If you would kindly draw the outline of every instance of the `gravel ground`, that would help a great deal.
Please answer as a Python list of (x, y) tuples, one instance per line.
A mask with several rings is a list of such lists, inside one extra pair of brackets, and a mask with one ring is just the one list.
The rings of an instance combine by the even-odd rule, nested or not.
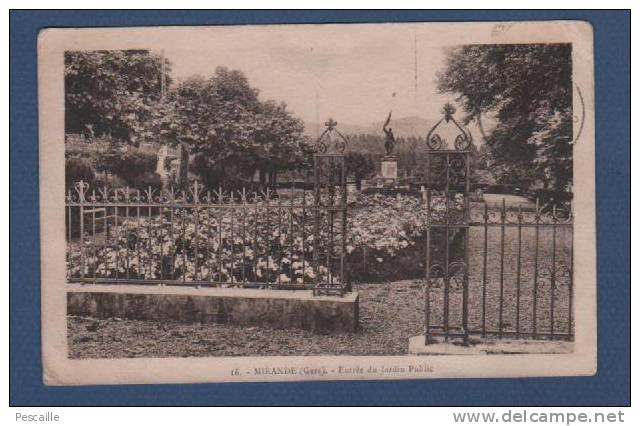
[(138, 321), (118, 319), (97, 320), (90, 318), (68, 317), (69, 357), (74, 358), (181, 357), (206, 356), (304, 355), (338, 354), (349, 355), (398, 355), (407, 353), (409, 338), (423, 332), (424, 308), (424, 281), (399, 281), (394, 283), (362, 284), (354, 286), (360, 295), (360, 330), (355, 333), (320, 335), (301, 330), (281, 330), (256, 327), (244, 327), (226, 324), (185, 324), (174, 322)]
[[(502, 330), (507, 332), (534, 333), (534, 296), (535, 291), (535, 332), (548, 333), (565, 334), (573, 330), (573, 318), (569, 317), (571, 282), (568, 269), (571, 263), (571, 231), (564, 228), (556, 229), (555, 270), (552, 261), (554, 251), (552, 229), (540, 229), (537, 262), (537, 277), (535, 273), (535, 232), (532, 226), (521, 231), (521, 246), (520, 271), (518, 279), (518, 237), (517, 228), (506, 228), (504, 236), (504, 262), (500, 261), (502, 239), (499, 226), (490, 228), (487, 233), (487, 251), (486, 274), (484, 267), (484, 245), (483, 228), (473, 226), (470, 230), (469, 255), (469, 327), (471, 331), (480, 332), (484, 326), (487, 331), (497, 332), (500, 327), (500, 314), (502, 310)], [(452, 275), (449, 303), (449, 323), (451, 327), (460, 327), (462, 319), (462, 301), (459, 280), (462, 276), (461, 269), (456, 269)], [(433, 279), (431, 294), (431, 325), (443, 325), (444, 294), (442, 279)], [(552, 290), (552, 276), (555, 276), (555, 286)], [(503, 298), (500, 305), (501, 281)], [(485, 311), (483, 322), (483, 292)], [(551, 311), (553, 302), (553, 316)]]

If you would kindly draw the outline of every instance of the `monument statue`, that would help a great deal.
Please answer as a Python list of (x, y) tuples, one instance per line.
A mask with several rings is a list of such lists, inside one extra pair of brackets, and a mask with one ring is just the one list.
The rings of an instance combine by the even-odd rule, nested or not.
[(397, 171), (397, 159), (393, 156), (393, 152), (396, 142), (392, 129), (387, 127), (389, 124), (391, 117), (391, 110), (383, 126), (383, 132), (386, 134), (384, 146), (387, 154), (381, 159), (381, 174), (386, 183), (394, 184), (397, 180), (398, 176)]
[(387, 128), (391, 118), (391, 110), (383, 126), (383, 132), (386, 134), (384, 147), (386, 151), (386, 156), (388, 157), (392, 156), (393, 151), (396, 142), (393, 133), (392, 128)]

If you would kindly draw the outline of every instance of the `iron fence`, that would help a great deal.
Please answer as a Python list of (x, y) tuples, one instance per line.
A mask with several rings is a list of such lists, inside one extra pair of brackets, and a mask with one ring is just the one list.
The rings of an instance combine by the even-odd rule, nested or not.
[[(573, 339), (573, 214), (570, 206), (563, 206), (517, 205), (508, 206), (504, 197), (499, 207), (491, 207), (486, 203), (471, 203), (470, 184), (470, 134), (454, 120), (452, 107), (445, 107), (444, 116), (431, 130), (427, 137), (428, 151), (426, 159), (427, 192), (426, 201), (427, 218), (425, 317), (425, 344), (433, 343), (435, 336), (443, 336), (445, 342), (456, 336), (468, 344), (471, 336), (487, 336), (544, 339)], [(439, 125), (451, 122), (457, 132), (453, 146), (448, 146), (445, 139), (435, 132)], [(444, 213), (442, 203), (433, 203), (434, 199), (444, 199)]]
[[(211, 192), (195, 181), (189, 188), (178, 191), (171, 189), (92, 188), (85, 182), (77, 182), (66, 194), (67, 281), (71, 282), (153, 284), (298, 289), (312, 289), (316, 295), (342, 295), (350, 289), (344, 266), (347, 225), (346, 179), (344, 157), (347, 141), (334, 127), (338, 124), (330, 118), (326, 129), (316, 143), (317, 152), (314, 156), (312, 191), (307, 184), (299, 185), (292, 178), (289, 188), (256, 192), (245, 189), (227, 191), (221, 188)], [(340, 138), (332, 139), (334, 132)]]
[(440, 334), (446, 340), (452, 337), (487, 336), (520, 338), (572, 340), (574, 335), (573, 306), (573, 223), (571, 210), (555, 207), (550, 214), (545, 214), (537, 203), (532, 207), (507, 207), (504, 200), (501, 207), (492, 209), (485, 204), (473, 206), (470, 210), (469, 222), (452, 226), (435, 226), (430, 229), (428, 273), (426, 307), (427, 341)]
[(106, 188), (90, 189), (86, 183), (80, 182), (66, 194), (67, 277), (69, 282), (160, 284), (182, 284), (210, 286), (272, 287), (285, 289), (342, 288), (346, 282), (342, 272), (343, 244), (336, 241), (346, 226), (346, 204), (341, 203), (344, 191), (340, 186), (326, 193), (317, 188), (312, 191), (291, 184), (290, 188), (275, 193), (268, 189), (264, 192), (234, 191), (206, 191), (196, 182), (186, 191), (159, 191), (149, 187), (146, 191)]

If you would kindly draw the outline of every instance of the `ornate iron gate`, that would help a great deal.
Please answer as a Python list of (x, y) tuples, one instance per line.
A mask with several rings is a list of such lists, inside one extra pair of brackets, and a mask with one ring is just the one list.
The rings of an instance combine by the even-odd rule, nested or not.
[[(461, 336), (466, 344), (468, 337), (468, 275), (469, 255), (468, 251), (469, 229), (469, 148), (471, 144), (471, 136), (457, 122), (453, 117), (453, 109), (445, 105), (443, 118), (432, 128), (427, 136), (428, 151), (426, 176), (427, 242), (426, 254), (427, 260), (425, 342), (429, 344), (431, 336), (441, 334), (447, 340), (452, 336)], [(453, 123), (458, 131), (451, 150), (447, 145), (446, 140), (437, 131), (442, 122)], [(442, 290), (441, 321), (434, 323), (431, 295), (434, 286)], [(451, 311), (453, 289), (461, 292), (461, 300), (454, 301), (455, 313)]]
[(314, 265), (320, 264), (329, 271), (324, 282), (318, 281), (321, 274), (317, 274), (314, 289), (314, 295), (337, 295), (342, 296), (346, 291), (350, 291), (348, 279), (345, 275), (345, 263), (347, 232), (347, 198), (345, 160), (344, 153), (348, 145), (348, 141), (336, 128), (337, 122), (330, 118), (325, 124), (326, 128), (316, 142), (316, 152), (314, 156), (314, 250), (313, 255)]
[[(463, 344), (468, 344), (470, 335), (519, 338), (572, 340), (574, 335), (573, 306), (573, 218), (571, 203), (547, 205), (523, 203), (521, 198), (507, 206), (505, 196), (493, 205), (485, 198), (482, 203), (471, 202), (470, 194), (471, 168), (471, 134), (453, 118), (454, 109), (448, 105), (444, 109), (444, 116), (427, 135), (426, 181), (427, 241), (426, 253), (425, 344), (431, 343), (441, 336), (444, 341), (461, 337)], [(442, 137), (440, 126), (448, 123), (456, 136)], [(447, 139), (454, 141), (453, 146), (447, 145)]]

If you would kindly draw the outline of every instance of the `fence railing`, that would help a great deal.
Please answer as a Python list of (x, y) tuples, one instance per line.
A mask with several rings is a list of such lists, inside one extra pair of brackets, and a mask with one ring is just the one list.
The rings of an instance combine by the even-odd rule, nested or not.
[(133, 189), (89, 188), (85, 182), (79, 182), (66, 195), (67, 278), (69, 282), (156, 284), (176, 284), (294, 289), (307, 289), (347, 285), (340, 268), (343, 258), (343, 244), (337, 243), (342, 229), (346, 205), (341, 202), (341, 188), (334, 188), (330, 196), (294, 186), (280, 191), (251, 192), (244, 189), (237, 191), (206, 191), (197, 182), (184, 191), (146, 189), (142, 191)]
[[(521, 338), (572, 340), (574, 335), (573, 304), (573, 217), (570, 207), (551, 207), (547, 210), (538, 205), (523, 207), (509, 207), (503, 199), (500, 208), (491, 208), (486, 204), (481, 208), (470, 208), (468, 220), (462, 220), (458, 223), (432, 228), (429, 271), (426, 326), (428, 337), (442, 334), (445, 338), (470, 335)], [(443, 250), (445, 238), (449, 240), (447, 253)], [(466, 285), (467, 300), (463, 297), (465, 290)], [(465, 250), (469, 254), (465, 261)]]

